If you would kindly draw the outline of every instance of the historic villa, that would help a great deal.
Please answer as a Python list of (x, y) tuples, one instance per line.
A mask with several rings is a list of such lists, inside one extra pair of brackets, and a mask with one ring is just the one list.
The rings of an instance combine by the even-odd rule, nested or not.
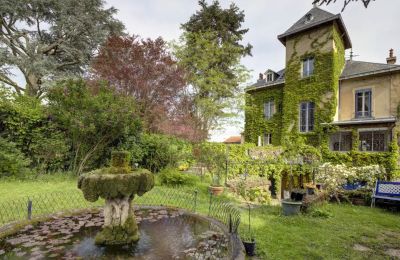
[(259, 79), (256, 83), (246, 89), (247, 96), (246, 101), (247, 107), (244, 137), (246, 141), (263, 145), (269, 144), (278, 145), (282, 144), (286, 138), (293, 136), (304, 136), (307, 143), (320, 146), (327, 147), (332, 151), (388, 151), (392, 140), (397, 140), (395, 128), (397, 122), (398, 108), (400, 100), (400, 65), (396, 65), (396, 60), (391, 49), (387, 62), (383, 64), (351, 60), (345, 60), (345, 50), (352, 48), (350, 37), (340, 14), (335, 15), (319, 8), (314, 7), (278, 38), (286, 48), (286, 68), (278, 71), (268, 69), (264, 74), (260, 74)]

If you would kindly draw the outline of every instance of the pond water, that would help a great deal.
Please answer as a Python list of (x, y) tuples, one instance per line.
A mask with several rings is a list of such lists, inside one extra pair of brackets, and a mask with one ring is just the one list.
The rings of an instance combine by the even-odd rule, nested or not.
[(39, 224), (34, 227), (29, 225), (16, 234), (0, 241), (0, 258), (11, 259), (45, 259), (50, 258), (61, 259), (200, 259), (229, 259), (229, 241), (220, 228), (208, 220), (179, 211), (161, 209), (163, 210), (141, 210), (134, 212), (137, 218), (140, 234), (140, 239), (136, 244), (119, 247), (106, 247), (94, 245), (94, 237), (100, 229), (103, 223), (102, 213), (88, 213), (80, 215), (56, 218)]

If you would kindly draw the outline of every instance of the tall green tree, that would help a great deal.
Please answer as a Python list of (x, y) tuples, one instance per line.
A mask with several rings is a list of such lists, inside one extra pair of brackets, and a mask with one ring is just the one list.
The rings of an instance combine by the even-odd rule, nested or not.
[[(98, 48), (110, 34), (119, 34), (123, 28), (123, 24), (112, 16), (117, 12), (114, 8), (104, 9), (104, 0), (71, 0), (65, 1), (43, 0), (0, 0), (0, 81), (12, 88), (19, 94), (25, 93), (31, 96), (40, 97), (45, 91), (46, 83), (50, 81), (67, 75), (83, 73), (85, 66), (96, 53)], [(25, 87), (18, 83), (12, 75), (16, 71), (22, 74), (26, 83)]]
[(180, 44), (175, 45), (175, 53), (180, 61), (180, 65), (186, 69), (187, 73), (187, 80), (191, 84), (192, 88), (193, 105), (192, 112), (198, 120), (199, 128), (207, 135), (210, 131), (218, 126), (221, 120), (231, 115), (228, 110), (231, 106), (240, 92), (240, 84), (246, 79), (247, 71), (240, 63), (242, 56), (251, 55), (251, 45), (242, 45), (243, 37), (248, 30), (241, 27), (244, 20), (244, 13), (235, 4), (231, 4), (229, 8), (223, 9), (217, 0), (209, 5), (203, 0), (199, 1), (200, 10), (190, 17), (188, 22), (182, 25), (183, 33)]
[(71, 169), (79, 175), (85, 170), (90, 169), (89, 165), (96, 166), (100, 165), (92, 165), (107, 156), (104, 155), (109, 151), (110, 146), (116, 146), (127, 136), (134, 136), (139, 134), (141, 130), (141, 126), (137, 115), (135, 102), (132, 97), (120, 94), (111, 87), (101, 83), (88, 85), (84, 80), (69, 80), (60, 82), (55, 86), (50, 89), (48, 96), (48, 105), (52, 119), (59, 124), (59, 127), (63, 129), (72, 148), (73, 156), (71, 164)]

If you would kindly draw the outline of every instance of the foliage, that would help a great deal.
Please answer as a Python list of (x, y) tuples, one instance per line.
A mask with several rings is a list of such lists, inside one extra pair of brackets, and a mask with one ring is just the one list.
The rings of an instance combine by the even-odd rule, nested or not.
[[(348, 4), (352, 3), (350, 2), (354, 2), (358, 1), (360, 2), (365, 6), (363, 7), (367, 8), (371, 2), (376, 0), (343, 0), (343, 5), (342, 12), (344, 11)], [(328, 5), (332, 3), (332, 2), (334, 3), (337, 1), (335, 0), (313, 0), (313, 4), (318, 4), (320, 6), (326, 4), (324, 5)]]
[[(45, 88), (53, 79), (72, 74), (82, 74), (83, 66), (87, 64), (96, 52), (99, 45), (103, 43), (108, 35), (121, 32), (123, 25), (112, 16), (117, 12), (114, 8), (105, 9), (103, 0), (88, 0), (54, 1), (50, 0), (38, 1), (25, 1), (7, 0), (0, 3), (1, 16), (0, 33), (0, 81), (14, 88), (16, 92), (20, 94), (25, 93), (32, 96), (40, 96), (45, 92)], [(10, 68), (16, 69), (23, 75), (27, 86), (22, 86), (13, 80)]]
[(5, 139), (0, 137), (0, 177), (13, 176), (20, 177), (24, 175), (28, 172), (28, 167), (30, 163), (29, 159), (25, 158), (23, 154), (13, 143), (9, 142)]
[(212, 185), (221, 186), (222, 176), (226, 168), (226, 163), (227, 155), (224, 144), (223, 146), (214, 143), (206, 142), (202, 142), (194, 147), (194, 156), (198, 162), (205, 166), (212, 176)]
[(167, 48), (167, 43), (160, 37), (154, 40), (150, 39), (142, 39), (135, 35), (131, 36), (118, 36), (110, 37), (100, 51), (99, 55), (92, 61), (92, 78), (96, 80), (101, 79), (105, 79), (121, 93), (133, 96), (137, 102), (139, 114), (143, 120), (144, 128), (151, 132), (180, 136), (190, 139), (197, 139), (196, 131), (193, 119), (190, 111), (191, 99), (188, 95), (184, 77), (184, 70), (178, 66), (176, 61), (169, 52)]
[(378, 178), (382, 178), (385, 174), (385, 169), (378, 165), (373, 165), (361, 167), (348, 167), (343, 164), (334, 165), (330, 163), (326, 163), (321, 165), (318, 172), (315, 177), (316, 177), (316, 181), (324, 184), (324, 188), (331, 194), (337, 197), (339, 191), (343, 189), (343, 185), (347, 183), (361, 182), (365, 182), (368, 187), (372, 188)]
[[(376, 152), (372, 153), (359, 151), (358, 145), (354, 145), (351, 151), (347, 152), (342, 152), (330, 151), (327, 145), (323, 145), (321, 150), (322, 152), (324, 162), (330, 162), (334, 164), (345, 164), (349, 166), (354, 166), (356, 167), (372, 165), (379, 165), (385, 168), (387, 175), (391, 178), (396, 177), (397, 161), (399, 154), (399, 149), (395, 138), (390, 144), (388, 151), (384, 152)], [(358, 140), (358, 132), (354, 130), (353, 140)]]
[(271, 193), (268, 189), (270, 183), (266, 177), (250, 176), (245, 179), (244, 177), (238, 178), (228, 181), (228, 185), (233, 193), (241, 196), (245, 201), (249, 201), (258, 203), (263, 204), (269, 204), (271, 201)]
[(79, 175), (89, 166), (99, 160), (98, 164), (104, 164), (105, 153), (109, 152), (109, 146), (121, 142), (126, 139), (126, 136), (137, 136), (140, 131), (140, 123), (137, 117), (135, 104), (134, 100), (130, 97), (118, 94), (111, 88), (104, 84), (93, 86), (89, 86), (82, 80), (67, 80), (58, 83), (49, 93), (48, 98), (48, 103), (49, 109), (54, 121), (58, 123), (64, 130), (73, 151), (73, 157), (69, 167)]
[(198, 177), (194, 175), (183, 173), (179, 171), (174, 168), (167, 168), (163, 170), (162, 170), (158, 176), (159, 176), (160, 182), (162, 185), (173, 186), (182, 186), (180, 185), (192, 186), (199, 182), (200, 181)]
[(68, 146), (65, 141), (65, 136), (57, 127), (49, 116), (45, 106), (40, 103), (40, 101), (33, 97), (16, 95), (8, 91), (4, 88), (1, 88), (1, 93), (0, 98), (2, 101), (0, 104), (0, 132), (3, 137), (14, 143), (17, 148), (31, 161), (30, 167), (36, 168), (40, 172), (56, 171), (64, 168), (64, 161), (68, 154)]
[[(138, 143), (133, 143), (129, 151), (131, 152), (135, 162), (136, 162), (142, 167), (150, 170), (155, 173), (160, 171), (168, 166), (177, 166), (178, 163), (184, 161), (190, 161), (191, 153), (191, 144), (184, 140), (170, 136), (157, 134), (143, 134), (140, 139)], [(136, 153), (138, 148), (140, 149), (140, 153)]]
[(235, 99), (240, 91), (239, 85), (247, 78), (247, 71), (240, 63), (240, 59), (245, 56), (250, 54), (251, 46), (244, 46), (240, 44), (244, 35), (249, 30), (241, 28), (244, 21), (244, 13), (233, 4), (227, 9), (222, 9), (216, 0), (210, 6), (203, 0), (198, 2), (202, 9), (192, 16), (188, 22), (182, 25), (184, 32), (181, 38), (181, 43), (175, 46), (175, 53), (179, 60), (180, 64), (188, 73), (188, 82), (193, 86), (194, 106), (194, 114), (199, 121), (200, 129), (206, 133), (220, 124), (222, 119), (233, 115), (228, 111), (237, 100)]
[[(283, 103), (283, 88), (279, 86), (262, 89), (249, 92), (246, 93), (245, 98), (245, 137), (246, 142), (257, 144), (259, 136), (264, 136), (265, 133), (271, 134), (272, 145), (281, 145), (282, 112), (281, 108)], [(275, 107), (276, 107), (274, 115), (269, 120), (265, 119), (264, 112), (264, 103), (268, 101), (274, 101)]]

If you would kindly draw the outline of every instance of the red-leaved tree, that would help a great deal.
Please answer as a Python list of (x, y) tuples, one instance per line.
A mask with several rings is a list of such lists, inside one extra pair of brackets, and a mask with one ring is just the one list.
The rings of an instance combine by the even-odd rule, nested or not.
[(192, 103), (185, 80), (185, 71), (178, 66), (176, 61), (168, 51), (166, 42), (160, 37), (154, 40), (150, 39), (142, 39), (134, 35), (135, 36), (113, 37), (109, 38), (92, 64), (91, 78), (95, 80), (104, 79), (108, 81), (119, 91), (124, 94), (134, 96), (137, 101), (145, 129), (150, 132), (169, 134), (191, 140), (198, 140), (204, 138), (203, 134), (197, 129), (197, 124), (192, 112)]

